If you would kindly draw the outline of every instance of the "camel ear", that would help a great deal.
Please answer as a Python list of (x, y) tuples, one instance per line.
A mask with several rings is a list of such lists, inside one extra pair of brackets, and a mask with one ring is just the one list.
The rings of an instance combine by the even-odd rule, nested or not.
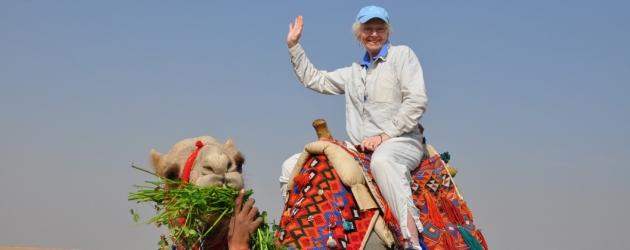
[(235, 146), (235, 144), (233, 140), (232, 139), (228, 139), (225, 144), (228, 148), (229, 147), (234, 148)]
[(245, 162), (245, 158), (244, 157), (241, 153), (237, 151), (233, 158), (237, 167), (237, 171), (240, 173), (242, 173), (242, 167)]
[(160, 165), (164, 157), (164, 155), (152, 149), (150, 152), (151, 163), (154, 168), (156, 171), (156, 173), (158, 169), (157, 169)]

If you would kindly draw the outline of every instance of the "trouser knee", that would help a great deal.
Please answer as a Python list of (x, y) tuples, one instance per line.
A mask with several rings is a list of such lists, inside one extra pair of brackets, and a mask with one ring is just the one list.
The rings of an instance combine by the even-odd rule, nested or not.
[(389, 166), (390, 165), (391, 165), (389, 160), (385, 157), (376, 157), (371, 159), (370, 164), (370, 168), (373, 174), (377, 175), (381, 174), (385, 174), (385, 172)]

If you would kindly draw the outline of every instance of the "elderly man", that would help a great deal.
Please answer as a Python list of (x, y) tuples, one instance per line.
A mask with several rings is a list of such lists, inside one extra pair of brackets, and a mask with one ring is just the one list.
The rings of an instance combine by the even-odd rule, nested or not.
[(406, 246), (410, 249), (420, 249), (419, 234), (422, 230), (422, 225), (419, 220), (419, 211), (414, 205), (409, 184), (411, 180), (410, 171), (419, 165), (423, 153), (421, 133), (418, 126), (418, 121), (426, 110), (427, 98), (421, 65), (415, 54), (409, 47), (401, 45), (395, 46), (388, 41), (392, 30), (388, 14), (382, 7), (368, 6), (361, 9), (352, 28), (353, 33), (358, 41), (362, 43), (366, 51), (360, 63), (354, 63), (350, 66), (329, 72), (317, 69), (311, 64), (299, 42), (303, 27), (303, 17), (299, 15), (289, 27), (287, 41), (290, 57), (295, 73), (304, 86), (319, 93), (335, 95), (345, 94), (346, 104), (346, 128), (350, 141), (365, 151), (371, 152), (371, 170), (383, 196), (391, 207), (401, 227)]

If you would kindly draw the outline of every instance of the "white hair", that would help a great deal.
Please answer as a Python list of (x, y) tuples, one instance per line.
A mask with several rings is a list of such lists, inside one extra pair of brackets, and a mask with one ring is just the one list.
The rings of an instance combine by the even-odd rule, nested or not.
[[(360, 39), (361, 31), (361, 27), (362, 23), (359, 21), (355, 21), (355, 22), (352, 27), (352, 33), (354, 34), (355, 38)], [(387, 28), (387, 30), (388, 34), (394, 33), (393, 32), (393, 28), (390, 23), (384, 22)]]

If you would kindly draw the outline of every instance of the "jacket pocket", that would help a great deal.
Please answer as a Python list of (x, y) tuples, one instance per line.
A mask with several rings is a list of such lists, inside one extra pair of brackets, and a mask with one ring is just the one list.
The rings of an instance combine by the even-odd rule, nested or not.
[(396, 75), (388, 70), (380, 73), (378, 78), (375, 82), (375, 102), (384, 103), (390, 103), (392, 102), (395, 89), (398, 85), (398, 81)]

